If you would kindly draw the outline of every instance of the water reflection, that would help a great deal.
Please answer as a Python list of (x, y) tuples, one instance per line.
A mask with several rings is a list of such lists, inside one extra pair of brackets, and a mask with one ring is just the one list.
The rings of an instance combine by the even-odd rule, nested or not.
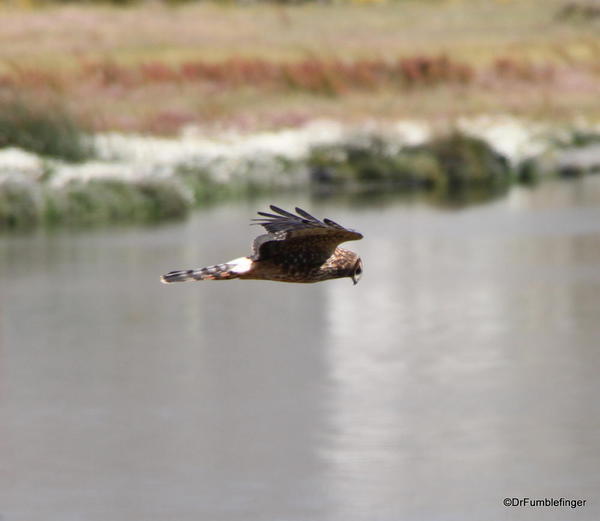
[(334, 201), (361, 207), (385, 206), (402, 204), (425, 204), (444, 209), (458, 209), (473, 205), (486, 203), (505, 196), (509, 190), (509, 183), (500, 183), (495, 186), (482, 185), (478, 186), (474, 185), (449, 189), (441, 187), (439, 189), (425, 190), (421, 188), (407, 191), (406, 186), (391, 185), (383, 190), (380, 183), (369, 186), (365, 184), (351, 188), (347, 188), (340, 192), (339, 188), (335, 186), (322, 186), (312, 192), (313, 199), (326, 204)]
[(335, 463), (331, 482), (337, 486), (341, 506), (339, 519), (398, 518), (440, 518), (440, 511), (465, 519), (465, 503), (474, 492), (486, 519), (506, 518), (499, 500), (513, 490), (527, 490), (529, 494), (587, 494), (593, 498), (598, 481), (589, 458), (595, 451), (598, 426), (597, 383), (592, 374), (600, 359), (594, 344), (596, 294), (599, 287), (600, 237), (589, 229), (600, 225), (598, 208), (588, 208), (590, 221), (581, 222), (581, 209), (560, 212), (561, 230), (548, 230), (541, 218), (513, 200), (504, 204), (521, 215), (513, 223), (498, 215), (499, 208), (441, 217), (427, 213), (403, 215), (402, 208), (383, 213), (364, 228), (374, 229), (378, 220), (396, 225), (378, 227), (396, 240), (367, 241), (361, 253), (368, 267), (359, 299), (351, 299), (339, 285), (331, 289), (329, 355), (337, 383), (330, 408), (337, 428), (325, 454)]
[[(597, 343), (600, 278), (600, 178), (513, 189), (506, 198), (452, 212), (440, 211), (421, 201), (353, 206), (342, 200), (286, 198), (215, 206), (186, 221), (151, 229), (98, 230), (3, 238), (0, 242), (0, 425), (0, 513), (7, 519), (217, 520), (316, 519), (330, 521), (420, 519), (539, 519), (539, 510), (508, 511), (500, 503), (505, 496), (588, 498), (582, 518), (598, 518), (600, 416)], [(226, 260), (243, 254), (256, 229), (244, 225), (257, 208), (268, 203), (305, 206), (365, 233), (365, 240), (352, 244), (365, 261), (365, 276), (355, 288), (348, 279), (306, 286), (251, 281), (161, 286), (157, 276), (167, 270)], [(544, 519), (564, 519), (564, 510), (543, 510)]]

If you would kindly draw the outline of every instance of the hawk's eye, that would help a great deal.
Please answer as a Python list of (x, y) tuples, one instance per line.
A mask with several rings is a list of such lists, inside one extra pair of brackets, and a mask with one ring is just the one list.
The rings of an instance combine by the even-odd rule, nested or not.
[(355, 271), (355, 275), (356, 274), (360, 275), (362, 273), (362, 269), (359, 265)]

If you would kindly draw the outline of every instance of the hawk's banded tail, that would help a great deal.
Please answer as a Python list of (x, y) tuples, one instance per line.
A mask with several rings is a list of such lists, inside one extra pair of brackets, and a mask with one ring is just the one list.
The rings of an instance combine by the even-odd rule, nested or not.
[(199, 269), (179, 270), (169, 272), (161, 277), (161, 282), (165, 283), (206, 280), (228, 280), (238, 278), (243, 274), (250, 270), (252, 262), (250, 258), (246, 257), (233, 260), (227, 263), (210, 266)]

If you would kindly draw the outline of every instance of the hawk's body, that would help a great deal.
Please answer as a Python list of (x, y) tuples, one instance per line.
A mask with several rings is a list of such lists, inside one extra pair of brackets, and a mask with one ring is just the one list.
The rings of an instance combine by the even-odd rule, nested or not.
[(361, 239), (363, 235), (353, 230), (347, 229), (328, 219), (320, 221), (301, 209), (296, 208), (297, 216), (274, 206), (270, 208), (278, 215), (258, 212), (264, 218), (254, 219), (268, 231), (254, 240), (252, 255), (221, 264), (195, 270), (174, 271), (162, 276), (161, 280), (166, 283), (181, 281), (244, 279), (267, 280), (286, 282), (309, 283), (350, 276), (356, 284), (362, 272), (362, 262), (356, 253), (337, 246), (342, 242)]

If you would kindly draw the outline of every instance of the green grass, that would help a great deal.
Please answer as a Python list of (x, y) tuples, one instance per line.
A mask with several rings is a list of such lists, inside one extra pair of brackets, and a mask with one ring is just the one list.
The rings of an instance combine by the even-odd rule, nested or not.
[(448, 136), (437, 138), (426, 144), (397, 150), (384, 140), (377, 137), (346, 144), (320, 147), (314, 149), (309, 160), (313, 182), (317, 184), (344, 186), (360, 185), (375, 186), (387, 185), (412, 189), (419, 189), (443, 191), (475, 186), (492, 187), (508, 183), (510, 174), (508, 162), (484, 141), (457, 133), (453, 133)]
[(45, 222), (52, 224), (58, 223), (84, 225), (104, 224), (114, 222), (147, 222), (184, 217), (192, 206), (186, 194), (174, 180), (148, 181), (133, 183), (115, 180), (94, 180), (85, 183), (74, 181), (59, 189), (47, 190), (43, 218)]
[(45, 156), (62, 159), (73, 162), (81, 161), (93, 157), (93, 151), (80, 124), (62, 106), (53, 103), (43, 104), (33, 100), (14, 95), (4, 98), (0, 98), (0, 148), (11, 146), (18, 147)]
[(42, 206), (39, 187), (22, 183), (10, 182), (5, 182), (0, 185), (0, 230), (7, 229), (18, 229), (29, 228), (37, 224), (40, 219)]

